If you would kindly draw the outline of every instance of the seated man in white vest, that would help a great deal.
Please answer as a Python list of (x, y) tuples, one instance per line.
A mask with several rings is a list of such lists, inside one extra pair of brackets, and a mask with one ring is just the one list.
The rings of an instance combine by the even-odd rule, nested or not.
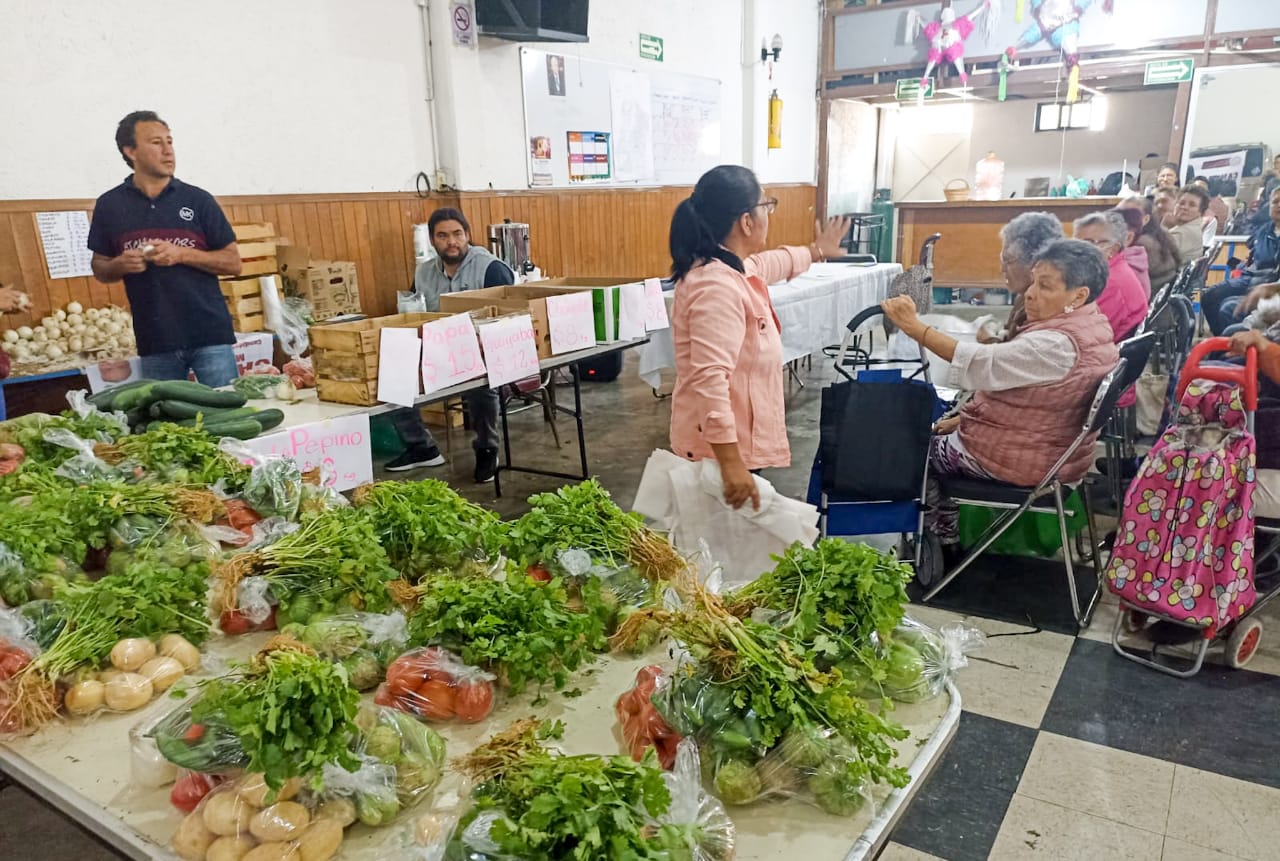
[[(514, 274), (508, 266), (484, 248), (470, 244), (470, 227), (463, 213), (454, 208), (441, 208), (432, 213), (428, 221), (431, 242), (437, 254), (436, 258), (422, 262), (417, 266), (412, 290), (425, 299), (427, 311), (439, 311), (439, 295), (515, 283)], [(486, 388), (467, 393), (464, 397), (475, 437), (476, 483), (484, 483), (494, 480), (498, 464), (498, 431), (499, 401), (497, 392)], [(394, 412), (391, 416), (405, 448), (404, 452), (384, 466), (387, 471), (395, 472), (442, 465), (445, 461), (430, 433), (423, 425), (416, 409), (405, 408)]]

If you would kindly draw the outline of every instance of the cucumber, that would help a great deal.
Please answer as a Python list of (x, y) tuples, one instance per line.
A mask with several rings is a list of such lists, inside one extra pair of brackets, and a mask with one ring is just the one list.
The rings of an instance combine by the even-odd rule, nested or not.
[(127, 391), (138, 388), (153, 381), (149, 380), (134, 380), (89, 396), (88, 402), (103, 411), (109, 411), (114, 408), (113, 405), (115, 398)]
[(262, 426), (252, 418), (242, 418), (223, 422), (204, 425), (202, 429), (215, 438), (226, 437), (232, 437), (243, 440), (255, 438), (262, 431)]
[(253, 409), (248, 407), (230, 408), (215, 407), (179, 400), (159, 400), (151, 406), (151, 414), (157, 418), (167, 418), (172, 420), (193, 419), (202, 414), (207, 422), (212, 420), (215, 415)]
[(198, 383), (187, 381), (165, 381), (155, 385), (153, 390), (154, 400), (165, 400), (182, 401), (207, 407), (222, 408), (234, 408), (243, 407), (247, 401), (244, 396), (234, 391), (222, 391), (213, 389)]
[(260, 410), (252, 415), (253, 420), (257, 422), (260, 426), (262, 431), (267, 431), (281, 424), (284, 420), (285, 416), (282, 410), (272, 408)]
[(137, 408), (147, 406), (156, 399), (153, 395), (154, 389), (161, 384), (154, 381), (148, 381), (137, 387), (120, 392), (117, 396), (112, 399), (111, 409), (128, 412)]
[(254, 408), (248, 407), (226, 410), (211, 409), (206, 407), (197, 409), (196, 415), (186, 418), (169, 417), (164, 420), (187, 427), (195, 427), (198, 421), (202, 423), (202, 427), (206, 427), (211, 424), (218, 424), (226, 422), (240, 421), (247, 418), (253, 418), (258, 411)]

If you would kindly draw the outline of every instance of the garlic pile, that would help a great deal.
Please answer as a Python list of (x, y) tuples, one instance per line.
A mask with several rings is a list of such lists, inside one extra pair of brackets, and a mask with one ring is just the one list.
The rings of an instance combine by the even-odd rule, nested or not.
[(4, 331), (2, 348), (17, 363), (45, 364), (66, 361), (86, 352), (98, 353), (97, 359), (134, 355), (135, 344), (131, 313), (115, 306), (85, 309), (79, 302), (73, 302), (43, 318), (37, 327), (24, 326)]

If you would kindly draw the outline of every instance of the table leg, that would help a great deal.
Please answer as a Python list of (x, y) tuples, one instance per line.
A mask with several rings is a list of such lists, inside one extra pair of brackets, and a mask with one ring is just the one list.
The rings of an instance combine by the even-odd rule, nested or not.
[(503, 461), (496, 467), (494, 479), (495, 498), (501, 498), (502, 494), (501, 487), (501, 476), (504, 469), (509, 469), (511, 461), (511, 449), (507, 405), (508, 401), (499, 390), (500, 416), (501, 420), (504, 454)]
[(495, 494), (501, 496), (500, 476), (504, 472), (516, 472), (570, 480), (585, 480), (590, 477), (585, 440), (585, 429), (583, 417), (580, 370), (578, 364), (572, 364), (570, 368), (573, 383), (574, 397), (574, 406), (570, 408), (557, 403), (551, 404), (554, 411), (574, 418), (577, 431), (581, 473), (576, 474), (512, 465), (510, 437), (505, 399), (501, 405), (501, 411), (504, 442), (505, 462), (499, 466), (495, 479)]

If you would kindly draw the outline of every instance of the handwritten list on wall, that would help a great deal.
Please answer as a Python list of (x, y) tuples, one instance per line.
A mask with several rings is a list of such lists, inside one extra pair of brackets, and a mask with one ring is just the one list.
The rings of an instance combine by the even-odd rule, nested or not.
[(85, 277), (93, 275), (91, 265), (92, 253), (87, 246), (89, 227), (88, 213), (84, 211), (35, 212), (36, 222), (50, 279)]

